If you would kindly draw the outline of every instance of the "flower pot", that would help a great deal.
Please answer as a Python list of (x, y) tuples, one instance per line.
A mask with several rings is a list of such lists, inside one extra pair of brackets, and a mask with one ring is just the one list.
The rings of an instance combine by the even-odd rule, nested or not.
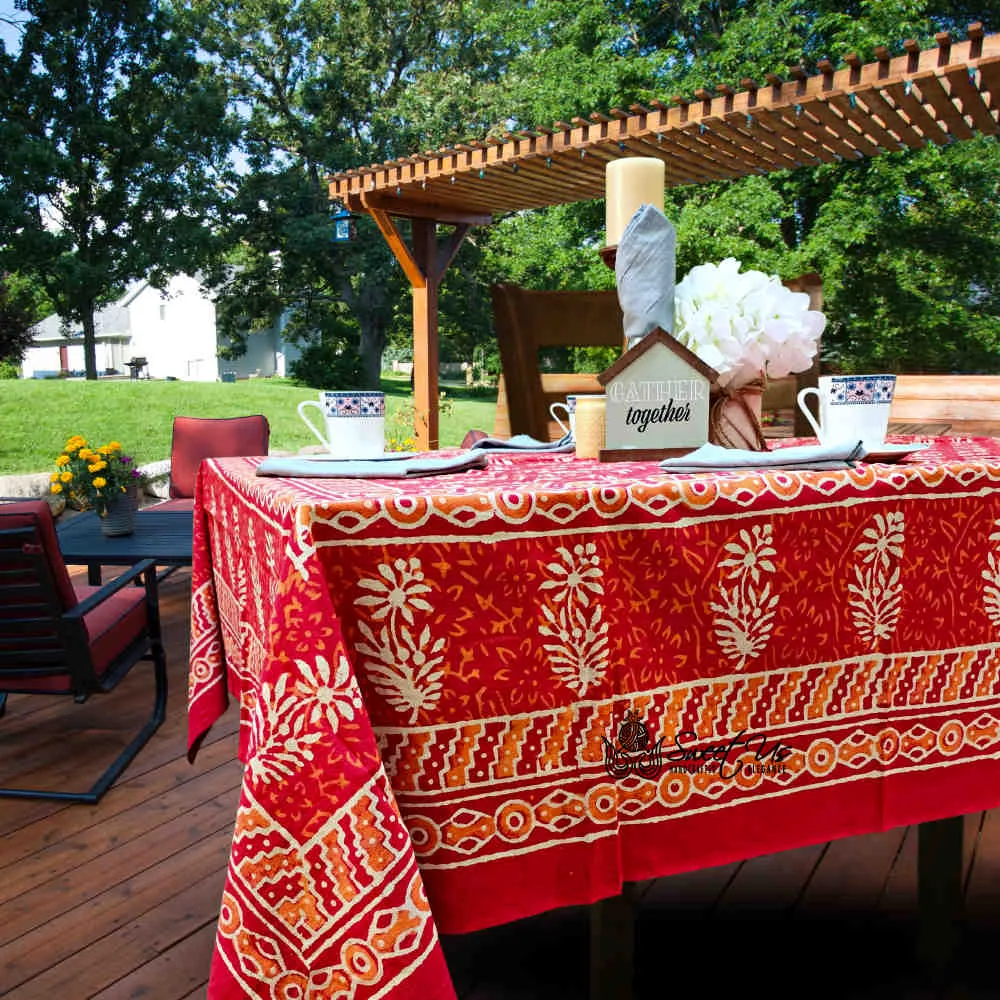
[(139, 506), (138, 489), (134, 486), (130, 486), (126, 492), (115, 498), (101, 517), (101, 530), (103, 535), (110, 537), (130, 535), (134, 530), (135, 524), (135, 516)]
[(709, 441), (714, 444), (728, 448), (757, 451), (768, 451), (761, 424), (764, 383), (762, 379), (729, 392), (719, 391), (713, 400), (710, 408)]

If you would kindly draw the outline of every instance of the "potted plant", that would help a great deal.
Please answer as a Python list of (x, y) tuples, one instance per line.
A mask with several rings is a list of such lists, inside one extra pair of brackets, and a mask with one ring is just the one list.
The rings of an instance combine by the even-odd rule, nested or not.
[(52, 473), (50, 487), (52, 493), (66, 496), (69, 504), (84, 509), (94, 509), (102, 520), (102, 531), (108, 535), (130, 534), (134, 527), (134, 515), (138, 508), (140, 492), (145, 485), (144, 476), (130, 456), (123, 453), (121, 444), (114, 440), (93, 450), (84, 437), (75, 435), (68, 439), (62, 451), (56, 458), (57, 471)]

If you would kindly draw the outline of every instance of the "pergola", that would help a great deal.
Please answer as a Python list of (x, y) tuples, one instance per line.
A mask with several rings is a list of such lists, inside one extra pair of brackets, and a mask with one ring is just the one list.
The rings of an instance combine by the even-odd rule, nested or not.
[[(739, 92), (724, 86), (696, 92), (692, 100), (677, 97), (554, 124), (342, 172), (329, 178), (329, 195), (356, 213), (368, 213), (375, 221), (411, 283), (413, 294), (415, 401), (419, 448), (438, 448), (438, 290), (445, 271), (472, 226), (491, 223), (498, 214), (604, 197), (606, 164), (624, 156), (658, 157), (667, 163), (667, 185), (702, 183), (865, 157), (930, 144), (944, 145), (979, 134), (996, 134), (1000, 96), (1000, 34), (985, 35), (981, 24), (972, 24), (963, 42), (941, 32), (934, 47), (922, 50), (916, 42), (904, 42), (904, 54), (894, 57), (881, 48), (871, 64), (849, 55), (841, 69), (824, 60), (814, 75), (793, 68), (785, 79), (769, 74), (764, 82), (743, 79)], [(411, 239), (408, 244), (396, 222), (411, 219)], [(453, 227), (439, 239), (438, 226)]]

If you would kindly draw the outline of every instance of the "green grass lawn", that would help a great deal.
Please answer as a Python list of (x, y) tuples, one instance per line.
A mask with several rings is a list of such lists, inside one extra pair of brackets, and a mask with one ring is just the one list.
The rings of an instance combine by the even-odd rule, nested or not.
[[(0, 380), (0, 475), (53, 471), (54, 460), (69, 436), (80, 433), (95, 447), (115, 439), (141, 464), (168, 458), (173, 416), (227, 417), (256, 413), (265, 414), (271, 425), (271, 449), (292, 451), (318, 442), (295, 411), (300, 401), (317, 397), (317, 391), (280, 380), (254, 379), (230, 384), (197, 382), (36, 380)], [(496, 396), (483, 396), (460, 387), (446, 387), (440, 422), (442, 447), (458, 446), (469, 428), (493, 429)], [(408, 377), (383, 379), (387, 400), (387, 434), (399, 438), (412, 432), (412, 398)]]

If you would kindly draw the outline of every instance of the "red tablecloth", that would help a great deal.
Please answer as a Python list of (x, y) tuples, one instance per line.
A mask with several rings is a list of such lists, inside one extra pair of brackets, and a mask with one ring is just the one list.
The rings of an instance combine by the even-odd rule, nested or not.
[(439, 478), (377, 481), (256, 478), (252, 459), (216, 459), (201, 467), (195, 516), (189, 721), (191, 754), (232, 696), (239, 702), (245, 771), (209, 997), (446, 998), (454, 996), (436, 934), (465, 931), (616, 893), (623, 882), (1000, 805), (1000, 440), (950, 438), (898, 465), (861, 465), (845, 471), (666, 475), (653, 463), (597, 464), (566, 456), (495, 455), (486, 469)]

